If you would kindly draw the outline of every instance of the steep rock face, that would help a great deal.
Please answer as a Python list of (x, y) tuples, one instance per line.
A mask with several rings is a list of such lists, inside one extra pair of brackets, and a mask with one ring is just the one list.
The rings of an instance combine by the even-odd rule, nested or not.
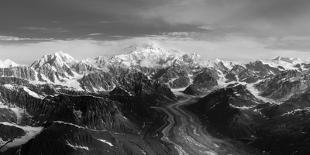
[(245, 65), (247, 69), (255, 72), (256, 76), (257, 76), (261, 79), (274, 75), (280, 73), (280, 70), (262, 62), (263, 61), (254, 61), (256, 62), (251, 62)]
[(308, 88), (310, 84), (308, 78), (309, 80), (309, 76), (306, 74), (299, 72), (295, 70), (289, 70), (276, 75), (272, 78), (267, 79), (264, 81), (256, 85), (257, 88), (262, 92), (261, 95), (267, 97), (278, 100), (286, 100), (292, 96), (292, 95), (301, 93)]
[(191, 80), (189, 77), (185, 76), (182, 76), (178, 77), (179, 78), (173, 80), (173, 81), (169, 83), (171, 89), (172, 88), (183, 88), (189, 85)]
[(34, 62), (31, 66), (32, 67), (39, 73), (40, 77), (40, 81), (44, 81), (47, 80), (43, 78), (46, 78), (53, 82), (59, 81), (63, 81), (63, 78), (68, 78), (74, 76), (74, 74), (70, 67), (70, 66), (74, 64), (76, 60), (69, 55), (62, 52), (58, 52), (50, 55), (46, 55), (44, 56), (40, 59)]
[(235, 65), (226, 76), (226, 80), (227, 79), (229, 80), (226, 82), (237, 81), (249, 83), (253, 83), (257, 81), (258, 79), (258, 78), (254, 73), (253, 71), (249, 70), (245, 67), (240, 65)]
[(215, 71), (211, 69), (205, 69), (195, 75), (195, 76), (193, 80), (193, 84), (196, 85), (201, 88), (206, 88), (208, 89), (214, 87), (216, 84), (217, 86), (217, 79), (219, 78), (216, 72), (217, 71)]
[[(256, 135), (258, 138), (250, 145), (252, 145), (271, 154), (283, 154), (287, 155), (294, 154), (309, 154), (310, 150), (308, 146), (310, 145), (308, 138), (310, 134), (310, 129), (309, 127), (310, 123), (309, 119), (310, 114), (309, 109), (296, 109), (292, 111), (287, 113), (281, 114), (283, 109), (280, 104), (280, 108), (275, 110), (279, 110), (281, 112), (275, 112), (280, 115), (276, 115), (260, 124), (259, 131)], [(285, 106), (287, 105), (282, 105)]]
[(103, 64), (107, 65), (110, 71), (115, 70), (121, 68), (129, 68), (138, 70), (142, 72), (147, 76), (152, 79), (158, 80), (160, 83), (164, 83), (168, 84), (172, 88), (180, 88), (188, 86), (190, 84), (191, 76), (195, 71), (200, 69), (201, 65), (199, 63), (199, 56), (196, 54), (184, 54), (178, 51), (163, 48), (156, 44), (144, 44), (141, 46), (132, 46), (123, 50), (125, 54), (115, 56), (110, 59), (103, 60)]
[(30, 110), (35, 109), (37, 104), (43, 99), (39, 98), (33, 94), (29, 94), (29, 91), (24, 91), (26, 90), (22, 87), (18, 87), (13, 89), (9, 88), (8, 88), (4, 85), (5, 86), (0, 86), (0, 90), (1, 100), (3, 103), (13, 104), (21, 108), (27, 109), (27, 111)]
[(0, 122), (17, 122), (17, 119), (16, 115), (13, 110), (10, 109), (6, 107), (2, 104), (0, 106), (0, 113), (3, 115), (0, 115)]
[(158, 105), (159, 101), (164, 102), (171, 101), (175, 100), (175, 96), (171, 91), (167, 85), (159, 83), (158, 81), (150, 80), (142, 73), (140, 72), (130, 72), (128, 73), (124, 73), (119, 76), (117, 80), (117, 87), (121, 87), (127, 91), (133, 96), (139, 97), (143, 100), (153, 104), (156, 103)]
[(157, 131), (155, 130), (165, 124), (165, 122), (163, 118), (167, 117), (165, 113), (161, 111), (156, 110), (154, 107), (161, 105), (167, 105), (167, 103), (171, 102), (176, 100), (176, 98), (167, 85), (159, 83), (153, 80), (148, 79), (147, 77), (140, 72), (129, 72), (131, 73), (122, 74), (122, 79), (116, 81), (119, 82), (115, 88), (109, 93), (109, 97), (113, 100), (121, 102), (119, 106), (121, 110), (127, 118), (131, 120), (140, 126), (143, 133), (147, 135), (151, 134), (152, 137), (158, 137), (158, 135), (152, 133)]
[(87, 64), (89, 63), (82, 61), (80, 61), (76, 63), (73, 63), (70, 67), (73, 71), (79, 74), (86, 74), (90, 72), (99, 71), (100, 71), (99, 69), (95, 68), (96, 67), (91, 64)]
[(98, 71), (93, 65), (83, 61), (78, 61), (74, 59), (74, 58), (67, 54), (62, 52), (58, 52), (49, 55), (45, 55), (40, 59), (34, 62), (31, 66), (33, 68), (38, 72), (38, 76), (40, 81), (51, 82), (63, 82), (67, 80), (68, 79), (75, 78), (84, 74), (94, 71)]
[(115, 79), (110, 73), (106, 72), (93, 72), (84, 76), (80, 79), (78, 81), (81, 85), (81, 87), (85, 90), (87, 90), (91, 92), (102, 91), (108, 91), (113, 89), (115, 85)]
[(62, 122), (56, 122), (46, 128), (42, 133), (35, 138), (30, 141), (26, 144), (19, 148), (12, 150), (12, 152), (18, 152), (22, 155), (31, 154), (35, 155), (44, 154), (48, 155), (59, 154), (82, 154), (87, 155), (98, 154), (125, 154), (125, 152), (116, 141), (114, 137), (107, 132), (103, 131), (99, 131), (97, 132), (88, 130), (85, 128)]
[(280, 69), (271, 66), (261, 61), (254, 61), (256, 62), (251, 62), (244, 65), (240, 65), (236, 64), (232, 67), (233, 68), (226, 73), (228, 74), (225, 74), (225, 78), (227, 79), (227, 82), (236, 81), (244, 82), (249, 83), (253, 83), (266, 78), (271, 77), (275, 75), (280, 73)]
[(26, 85), (30, 85), (30, 82), (28, 80), (15, 77), (0, 77), (0, 84), (2, 85), (9, 84), (24, 85), (24, 86)]
[[(0, 124), (0, 144), (1, 144), (1, 140), (5, 141), (9, 141), (15, 139), (15, 138), (24, 136), (26, 133), (21, 129), (17, 127), (4, 124)], [(0, 146), (1, 148), (1, 145)]]
[(199, 92), (198, 88), (193, 85), (188, 86), (183, 92), (183, 93), (190, 95), (200, 95), (204, 93), (200, 91)]
[[(134, 94), (134, 92), (128, 90), (121, 86), (119, 86), (115, 88), (110, 92), (109, 93), (109, 97), (113, 100), (115, 100), (121, 102), (120, 106), (122, 109), (122, 111), (126, 111), (129, 116), (137, 117), (136, 118), (132, 120), (142, 119), (140, 120), (144, 121), (152, 117), (157, 117), (158, 114), (155, 114), (154, 109), (150, 108), (153, 106), (160, 105), (164, 105), (168, 102), (175, 101), (175, 97), (172, 93), (171, 96), (167, 96), (170, 92), (171, 91), (167, 89), (167, 91), (163, 90), (154, 91), (153, 93), (149, 94), (145, 94), (144, 90), (138, 90), (142, 92), (139, 94)], [(158, 87), (155, 89), (162, 89), (161, 87), (155, 86), (153, 87)]]
[(225, 61), (218, 59), (216, 59), (212, 66), (217, 70), (221, 71), (223, 74), (227, 74), (236, 64), (235, 64), (232, 62)]
[(285, 101), (281, 104), (272, 106), (268, 109), (269, 115), (275, 116), (280, 115), (284, 115), (292, 113), (294, 113), (294, 111), (307, 111), (310, 106), (310, 93), (309, 89), (304, 92), (299, 94), (296, 94), (292, 96), (292, 97)]
[(135, 154), (140, 155), (153, 153), (160, 154), (176, 154), (176, 152), (169, 150), (170, 148), (162, 144), (155, 141), (151, 141), (152, 143), (148, 143), (149, 141), (144, 140), (140, 137), (135, 135), (119, 134), (114, 134), (113, 132), (109, 132), (105, 130), (90, 130), (86, 128), (76, 125), (64, 122), (57, 121), (59, 122), (54, 122), (48, 126), (37, 136), (26, 144), (19, 147), (13, 148), (4, 153), (6, 155), (18, 153), (22, 155), (26, 155), (30, 154), (35, 155), (45, 154), (46, 155), (62, 154), (87, 155), (103, 155), (101, 154), (113, 155), (117, 154), (120, 155)]
[(93, 129), (121, 129), (125, 128), (126, 123), (123, 119), (121, 114), (116, 105), (117, 103), (106, 98), (100, 97), (101, 98), (90, 96), (76, 96), (62, 95), (58, 95), (54, 97), (47, 96), (42, 102), (37, 104), (35, 109), (31, 113), (34, 119), (42, 122), (49, 121), (47, 122), (58, 121), (62, 121), (77, 124), (82, 126), (86, 126)]
[(307, 90), (301, 94), (297, 94), (293, 96), (288, 100), (283, 104), (291, 104), (295, 106), (295, 109), (304, 109), (302, 108), (310, 107), (310, 91), (309, 89)]
[(308, 118), (310, 114), (309, 105), (309, 94), (307, 91), (304, 93), (294, 97), (280, 105), (276, 105), (268, 103), (264, 103), (260, 100), (255, 98), (246, 88), (245, 86), (239, 85), (230, 85), (226, 88), (220, 89), (209, 94), (195, 103), (186, 107), (188, 109), (197, 115), (206, 125), (208, 131), (215, 134), (220, 134), (219, 136), (229, 137), (230, 139), (242, 142), (259, 149), (266, 153), (275, 154), (308, 154), (310, 151), (308, 147), (309, 143), (308, 137), (310, 132), (309, 124), (310, 122)]
[[(184, 54), (177, 51), (164, 49), (155, 45), (147, 45), (140, 47), (131, 47), (127, 49), (126, 54), (119, 55), (109, 58), (100, 57), (83, 61), (77, 61), (65, 53), (58, 53), (44, 56), (29, 67), (12, 65), (7, 68), (0, 68), (0, 101), (4, 103), (0, 105), (0, 121), (3, 121), (25, 125), (45, 125), (45, 130), (36, 139), (21, 147), (23, 154), (52, 153), (95, 154), (108, 154), (107, 150), (113, 154), (139, 154), (142, 150), (137, 146), (143, 146), (153, 141), (157, 150), (150, 153), (171, 154), (164, 143), (160, 139), (160, 133), (156, 130), (165, 124), (166, 115), (155, 107), (177, 100), (170, 88), (187, 88), (184, 92), (188, 94), (197, 95), (214, 90), (218, 85), (228, 87), (213, 92), (191, 106), (191, 110), (200, 116), (209, 129), (223, 136), (242, 141), (268, 152), (277, 154), (294, 153), (297, 147), (301, 148), (302, 153), (308, 153), (305, 146), (309, 143), (303, 135), (308, 136), (308, 128), (309, 122), (306, 118), (309, 112), (309, 77), (307, 72), (309, 64), (297, 62), (292, 59), (279, 59), (272, 63), (258, 61), (245, 64), (237, 64), (220, 60), (206, 64), (200, 62), (196, 54)], [(228, 85), (228, 82), (254, 83), (259, 81), (257, 88), (262, 91), (263, 96), (274, 99), (283, 99), (284, 103), (280, 105), (269, 103), (263, 103), (250, 93), (245, 86), (234, 84)], [(141, 136), (144, 140), (140, 139), (134, 142), (123, 141), (129, 137), (117, 137), (114, 132), (131, 135), (130, 140)], [(13, 108), (20, 108), (27, 116), (19, 116)], [(101, 137), (101, 133), (91, 133), (100, 130), (111, 133), (105, 137)], [(111, 143), (97, 144), (98, 136)], [(52, 137), (62, 137), (56, 141), (44, 141)], [(135, 144), (145, 140), (150, 140), (140, 145)], [(276, 149), (285, 147), (286, 152)], [(287, 140), (288, 144), (280, 143)], [(165, 151), (157, 152), (159, 148)], [(7, 132), (6, 128), (3, 132)]]
[(257, 113), (251, 113), (249, 109), (255, 106), (259, 103), (261, 103), (261, 101), (255, 98), (250, 92), (246, 90), (245, 86), (241, 85), (232, 85), (222, 89), (217, 90), (211, 93), (198, 101), (198, 102), (188, 106), (188, 109), (193, 112), (198, 113), (199, 117), (204, 119), (202, 120), (207, 123), (211, 130), (215, 130), (226, 136), (228, 136), (235, 139), (239, 139), (249, 141), (253, 140), (252, 135), (255, 135), (256, 130), (256, 126), (255, 121), (259, 120), (262, 117)]
[(156, 71), (152, 77), (153, 79), (157, 80), (161, 83), (166, 83), (172, 88), (182, 88), (188, 86), (190, 83), (190, 78), (189, 76), (193, 74), (191, 69), (189, 67), (185, 66), (171, 66), (173, 67), (165, 68), (161, 69)]
[(4, 86), (5, 88), (9, 89), (22, 88), (24, 87), (28, 89), (32, 90), (37, 94), (39, 94), (43, 96), (49, 95), (53, 95), (57, 93), (57, 92), (56, 88), (60, 88), (55, 85), (50, 84), (38, 83), (33, 81), (29, 81), (27, 80), (14, 77), (0, 77), (0, 84)]
[(2, 68), (0, 70), (0, 76), (3, 77), (14, 77), (23, 79), (32, 80), (32, 81), (37, 79), (38, 77), (37, 78), (35, 70), (29, 67), (25, 66), (17, 66), (19, 67)]
[[(146, 117), (135, 111), (126, 103), (119, 103), (108, 99), (104, 95), (96, 94), (101, 97), (79, 94), (76, 96), (62, 94), (50, 96), (47, 96), (43, 99), (37, 98), (22, 90), (24, 86), (38, 95), (43, 94), (40, 87), (32, 88), (31, 84), (19, 79), (16, 83), (11, 83), (10, 86), (0, 86), (1, 97), (5, 102), (16, 105), (23, 108), (31, 117), (31, 121), (26, 124), (31, 125), (43, 125), (47, 128), (36, 137), (23, 146), (9, 149), (4, 154), (14, 154), (16, 151), (22, 154), (39, 154), (43, 152), (47, 154), (52, 153), (100, 154), (108, 152), (115, 154), (141, 154), (141, 148), (136, 146), (138, 144), (141, 146), (148, 145), (146, 152), (157, 152), (160, 154), (174, 154), (175, 152), (166, 144), (162, 142), (155, 131), (164, 124), (163, 119), (165, 115), (149, 107), (148, 104), (144, 104), (143, 94), (147, 93), (151, 95), (158, 89), (166, 88), (170, 91), (168, 87), (164, 85), (158, 85), (152, 81), (148, 80), (142, 73), (138, 79), (143, 79), (145, 86), (139, 87), (130, 87), (129, 83), (123, 82), (122, 85), (127, 88), (144, 88), (140, 91), (136, 90), (132, 92), (145, 92), (139, 94), (141, 95), (135, 98), (131, 104), (141, 102), (134, 107), (142, 110)], [(93, 131), (107, 131), (122, 133), (116, 137), (113, 135), (103, 137), (103, 133), (97, 133), (86, 136), (83, 136)], [(130, 80), (137, 80), (135, 75), (127, 75), (125, 81)], [(139, 134), (141, 131), (148, 140), (143, 140)], [(58, 123), (71, 127), (64, 127), (60, 125), (54, 125)], [(60, 137), (55, 142), (52, 137)], [(130, 122), (133, 118), (134, 123)], [(19, 82), (20, 86), (15, 84)], [(74, 128), (78, 128), (77, 132)], [(124, 112), (126, 115), (121, 114)], [(143, 104), (146, 106), (141, 106)], [(148, 150), (150, 148), (153, 150)]]
[(194, 75), (193, 82), (190, 86), (186, 88), (184, 92), (192, 95), (194, 94), (192, 93), (197, 94), (211, 90), (216, 86), (218, 85), (218, 84), (217, 80), (219, 79), (218, 75), (216, 71), (211, 69), (206, 68), (199, 72), (195, 74), (197, 75)]
[(95, 63), (97, 67), (102, 68), (106, 67), (108, 63), (108, 62), (107, 58), (100, 56), (95, 58), (94, 57), (94, 62), (92, 63)]

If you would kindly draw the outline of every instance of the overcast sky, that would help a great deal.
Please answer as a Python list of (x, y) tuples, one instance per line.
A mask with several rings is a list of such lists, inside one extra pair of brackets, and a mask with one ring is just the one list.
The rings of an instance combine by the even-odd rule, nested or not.
[(0, 59), (10, 58), (20, 63), (28, 64), (41, 55), (61, 50), (79, 59), (101, 55), (110, 55), (117, 54), (120, 49), (138, 42), (156, 41), (168, 47), (182, 50), (186, 52), (196, 52), (205, 57), (212, 58), (216, 57), (235, 60), (243, 60), (271, 58), (278, 55), (300, 57), (306, 59), (310, 58), (310, 0), (305, 0), (0, 0)]

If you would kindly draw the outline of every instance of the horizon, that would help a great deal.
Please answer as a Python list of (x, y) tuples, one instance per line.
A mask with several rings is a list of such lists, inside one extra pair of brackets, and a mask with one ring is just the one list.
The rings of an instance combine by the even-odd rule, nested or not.
[[(198, 57), (199, 55), (201, 61), (216, 61), (217, 59), (223, 61), (231, 62), (233, 63), (246, 64), (252, 62), (258, 61), (262, 61), (265, 63), (271, 62), (275, 60), (280, 58), (289, 59), (297, 59), (297, 61), (309, 62), (310, 60), (304, 59), (297, 57), (290, 57), (280, 56), (272, 57), (265, 59), (249, 59), (242, 61), (229, 60), (220, 58), (209, 58), (203, 57), (197, 53), (195, 52), (186, 52), (178, 50), (176, 51), (183, 55), (186, 54), (198, 54)], [(130, 54), (131, 52), (128, 53), (128, 51), (120, 52), (118, 54), (110, 55), (99, 55), (91, 57), (86, 57), (81, 59), (77, 59), (75, 56), (70, 54), (65, 51), (55, 51), (53, 52), (48, 53), (41, 55), (40, 55), (35, 59), (34, 59), (27, 64), (18, 63), (18, 62), (12, 59), (8, 58), (4, 59), (0, 59), (0, 63), (9, 62), (15, 63), (18, 65), (31, 66), (35, 61), (39, 60), (45, 56), (50, 55), (62, 54), (66, 54), (70, 56), (75, 60), (77, 61), (81, 61), (89, 59), (94, 59), (100, 57), (104, 57), (108, 59), (112, 58), (112, 57), (124, 54)], [(172, 52), (168, 50), (173, 50), (175, 51), (176, 49), (171, 48), (169, 49), (164, 49), (168, 51), (166, 52)], [(122, 51), (131, 46), (129, 46), (121, 50)], [(164, 47), (159, 47), (162, 48)]]
[(0, 0), (0, 154), (13, 155), (52, 155), (56, 154), (69, 155), (103, 155), (107, 154), (130, 155), (134, 154), (183, 155), (207, 154), (212, 155), (224, 154), (245, 155), (268, 154), (272, 155), (289, 154), (310, 154), (310, 22), (310, 0)]

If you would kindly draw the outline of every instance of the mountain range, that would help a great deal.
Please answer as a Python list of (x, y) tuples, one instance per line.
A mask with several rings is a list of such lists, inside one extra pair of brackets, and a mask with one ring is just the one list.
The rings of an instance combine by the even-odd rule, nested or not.
[[(156, 44), (145, 44), (138, 46), (131, 46), (123, 50), (123, 54), (110, 57), (97, 57), (92, 59), (78, 60), (63, 52), (58, 52), (43, 56), (29, 65), (20, 65), (10, 60), (0, 61), (0, 148), (1, 154), (126, 154), (180, 154), (179, 144), (173, 140), (175, 136), (166, 136), (164, 131), (170, 129), (172, 133), (178, 132), (169, 127), (172, 123), (168, 118), (177, 113), (167, 107), (185, 98), (191, 98), (193, 102), (181, 106), (184, 112), (191, 113), (192, 117), (196, 117), (199, 121), (213, 137), (226, 140), (221, 149), (229, 151), (236, 149), (240, 146), (244, 149), (242, 154), (305, 154), (310, 153), (309, 146), (310, 123), (309, 118), (310, 63), (296, 58), (277, 57), (268, 61), (259, 60), (247, 63), (232, 62), (218, 59), (214, 60), (203, 60), (197, 53), (189, 54), (174, 50), (164, 48)], [(226, 142), (235, 149), (228, 148)], [(178, 129), (176, 120), (173, 125)]]

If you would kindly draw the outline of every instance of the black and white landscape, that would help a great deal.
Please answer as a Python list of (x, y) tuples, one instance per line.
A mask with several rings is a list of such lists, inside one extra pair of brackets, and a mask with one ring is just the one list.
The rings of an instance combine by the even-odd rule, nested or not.
[(0, 155), (310, 155), (310, 0), (0, 0)]
[(309, 75), (310, 63), (297, 59), (278, 57), (265, 62), (259, 60), (245, 64), (219, 60), (201, 60), (197, 54), (187, 54), (173, 50), (165, 49), (155, 44), (145, 44), (140, 46), (131, 46), (125, 49), (124, 54), (111, 57), (97, 57), (93, 59), (77, 60), (63, 52), (59, 52), (43, 56), (34, 61), (30, 66), (20, 65), (8, 60), (2, 63), (0, 74), (1, 114), (0, 133), (1, 154), (90, 154), (239, 154), (309, 154), (310, 115), (309, 104)]

